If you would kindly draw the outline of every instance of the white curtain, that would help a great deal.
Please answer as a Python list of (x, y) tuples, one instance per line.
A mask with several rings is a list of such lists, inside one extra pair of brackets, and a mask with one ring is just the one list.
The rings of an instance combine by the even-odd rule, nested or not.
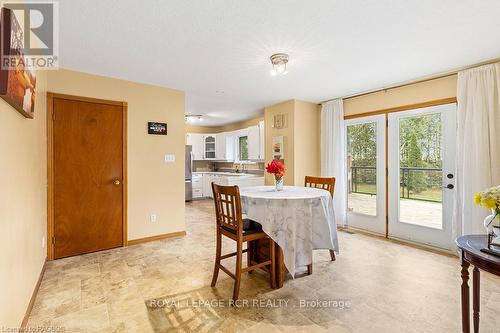
[(345, 138), (344, 131), (344, 118), (343, 103), (342, 99), (337, 99), (323, 104), (321, 112), (321, 173), (323, 177), (335, 177), (336, 181), (333, 201), (337, 225), (345, 225), (346, 221), (346, 200), (345, 167), (346, 163), (344, 142)]
[(459, 72), (458, 77), (457, 98), (458, 102), (457, 121), (457, 161), (456, 196), (453, 220), (454, 237), (466, 234), (486, 233), (483, 224), (483, 218), (490, 213), (485, 208), (473, 205), (473, 194), (492, 186), (500, 184), (500, 63), (479, 67)]

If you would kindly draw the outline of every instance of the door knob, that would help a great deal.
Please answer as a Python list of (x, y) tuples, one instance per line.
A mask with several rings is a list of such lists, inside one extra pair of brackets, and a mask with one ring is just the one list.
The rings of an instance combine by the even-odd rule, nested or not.
[(117, 179), (113, 181), (113, 184), (117, 186), (121, 184), (121, 181)]
[(454, 187), (454, 185), (453, 184), (449, 184), (445, 186), (444, 187), (444, 188), (451, 189), (455, 188)]

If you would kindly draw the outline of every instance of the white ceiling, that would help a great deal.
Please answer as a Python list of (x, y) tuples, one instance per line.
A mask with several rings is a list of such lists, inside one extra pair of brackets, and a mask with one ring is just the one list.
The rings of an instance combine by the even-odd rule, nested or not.
[[(62, 67), (108, 76), (184, 90), (187, 98), (187, 113), (207, 115), (201, 124), (211, 126), (247, 119), (260, 114), (265, 106), (293, 98), (318, 102), (331, 98), (381, 87), (500, 57), (500, 0), (315, 0), (176, 0), (61, 0), (60, 5), (60, 62)], [(270, 54), (284, 52), (290, 55), (289, 74), (279, 77), (270, 76)]]

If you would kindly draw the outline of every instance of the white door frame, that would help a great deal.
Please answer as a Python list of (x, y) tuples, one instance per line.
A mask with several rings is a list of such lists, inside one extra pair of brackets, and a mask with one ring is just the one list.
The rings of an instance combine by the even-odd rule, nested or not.
[[(377, 212), (376, 216), (347, 211), (346, 218), (348, 226), (365, 230), (378, 234), (385, 235), (386, 231), (386, 148), (385, 144), (386, 140), (386, 115), (379, 115), (362, 117), (351, 119), (345, 121), (345, 156), (348, 156), (347, 151), (347, 127), (351, 125), (376, 122), (377, 136), (376, 140), (377, 144), (377, 173), (376, 177), (377, 181), (377, 201), (376, 199)], [(348, 184), (348, 168), (346, 165), (345, 180), (345, 184)], [(346, 193), (346, 207), (348, 207), (347, 203), (348, 197), (348, 193)], [(345, 190), (348, 192), (348, 185)]]
[(400, 174), (399, 159), (399, 119), (415, 116), (428, 114), (441, 113), (442, 117), (442, 142), (441, 146), (442, 152), (443, 186), (450, 184), (455, 185), (455, 178), (449, 179), (445, 176), (448, 174), (455, 174), (456, 110), (456, 104), (454, 103), (392, 113), (388, 115), (388, 178), (389, 189), (388, 198), (389, 216), (388, 233), (390, 237), (411, 241), (450, 250), (453, 248), (452, 231), (452, 220), (453, 198), (454, 190), (446, 189), (443, 190), (443, 208), (442, 212), (443, 226), (443, 230), (402, 222), (399, 219)]

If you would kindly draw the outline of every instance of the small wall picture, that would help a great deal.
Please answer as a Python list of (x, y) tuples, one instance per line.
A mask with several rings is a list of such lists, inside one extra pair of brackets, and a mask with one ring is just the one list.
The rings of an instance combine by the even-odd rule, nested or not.
[(285, 115), (283, 114), (277, 114), (279, 115), (274, 115), (273, 122), (273, 128), (278, 129), (286, 128), (285, 127)]
[(23, 35), (21, 27), (16, 18), (12, 10), (4, 7), (1, 10), (1, 38), (0, 42), (1, 48), (1, 59), (2, 63), (0, 71), (0, 97), (8, 103), (27, 118), (34, 118), (36, 77), (34, 72), (25, 68), (25, 57), (21, 51), (23, 47)]
[(148, 134), (155, 135), (167, 135), (167, 125), (166, 123), (152, 122), (148, 122)]
[(272, 138), (272, 153), (273, 159), (278, 160), (283, 160), (284, 158), (284, 137), (282, 136), (277, 136)]

